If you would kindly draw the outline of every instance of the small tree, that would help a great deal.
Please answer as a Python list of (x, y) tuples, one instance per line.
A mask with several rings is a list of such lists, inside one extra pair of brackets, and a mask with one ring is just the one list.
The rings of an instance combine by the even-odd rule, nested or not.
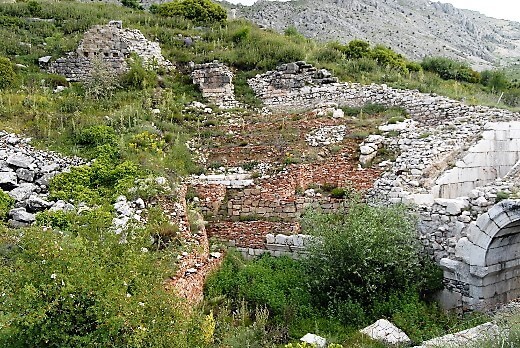
[(302, 222), (304, 233), (314, 235), (315, 239), (308, 256), (304, 261), (312, 279), (310, 286), (315, 297), (324, 307), (336, 303), (357, 303), (363, 306), (369, 306), (378, 301), (384, 301), (391, 293), (412, 288), (421, 289), (432, 276), (425, 278), (422, 272), (423, 262), (420, 252), (421, 248), (416, 234), (415, 219), (402, 206), (374, 207), (359, 203), (352, 203), (346, 213), (324, 214), (313, 212), (306, 215)]
[(155, 6), (154, 5), (153, 12), (166, 17), (175, 17), (173, 16), (181, 17), (200, 23), (205, 23), (224, 22), (227, 18), (227, 12), (223, 7), (209, 0), (177, 0), (175, 1)]
[(13, 65), (9, 59), (4, 57), (0, 57), (0, 89), (2, 89), (6, 88), (10, 86), (14, 83), (16, 76), (16, 74), (14, 70)]
[(357, 59), (361, 58), (366, 57), (369, 55), (370, 51), (370, 44), (367, 42), (360, 40), (351, 40), (347, 46), (347, 49), (345, 53), (347, 58), (352, 59)]

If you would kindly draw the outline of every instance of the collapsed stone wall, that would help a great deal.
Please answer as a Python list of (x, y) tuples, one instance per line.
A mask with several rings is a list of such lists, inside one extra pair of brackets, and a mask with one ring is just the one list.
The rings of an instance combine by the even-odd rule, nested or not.
[(201, 91), (204, 98), (223, 109), (237, 108), (239, 104), (235, 99), (234, 90), (234, 86), (232, 82), (234, 75), (227, 66), (217, 61), (209, 63), (195, 65), (191, 74), (194, 84), (198, 86)]
[(230, 246), (243, 248), (266, 249), (268, 241), (267, 236), (271, 234), (274, 235), (280, 234), (289, 235), (299, 234), (300, 230), (300, 226), (298, 222), (276, 222), (259, 220), (257, 221), (242, 222), (226, 221), (212, 222), (208, 225), (207, 230), (208, 236), (223, 241)]
[(242, 181), (248, 185), (240, 188), (233, 187), (237, 182), (228, 180), (224, 175), (222, 184), (204, 182), (205, 177), (195, 179), (192, 185), (199, 198), (199, 204), (206, 217), (215, 220), (235, 220), (253, 218), (270, 219), (274, 218), (286, 221), (294, 221), (308, 208), (320, 209), (324, 212), (332, 212), (337, 210), (342, 206), (343, 200), (320, 194), (313, 191), (304, 192), (314, 185), (321, 186), (327, 184), (332, 186), (349, 188), (355, 185), (358, 190), (368, 190), (372, 184), (371, 178), (377, 175), (378, 170), (354, 168), (347, 159), (340, 157), (332, 161), (324, 163), (291, 165), (284, 171), (272, 177), (258, 179), (254, 182)]
[(83, 164), (82, 159), (65, 157), (53, 152), (38, 150), (29, 145), (30, 139), (23, 138), (0, 130), (0, 188), (15, 200), (15, 208), (9, 211), (9, 226), (14, 227), (27, 226), (34, 222), (36, 213), (48, 209), (74, 209), (71, 205), (61, 201), (53, 202), (48, 199), (48, 183), (57, 174), (66, 170), (72, 166)]
[(156, 64), (158, 66), (170, 67), (173, 65), (162, 56), (159, 43), (150, 41), (138, 30), (134, 29), (122, 28), (122, 21), (112, 21), (107, 25), (96, 25), (87, 31), (75, 52), (68, 53), (66, 57), (59, 58), (50, 64), (48, 71), (52, 73), (63, 75), (69, 80), (74, 82), (79, 81), (83, 81), (89, 77), (93, 68), (98, 64), (102, 64), (115, 73), (118, 74), (127, 70), (128, 68), (126, 61), (133, 52), (142, 59), (144, 63)]

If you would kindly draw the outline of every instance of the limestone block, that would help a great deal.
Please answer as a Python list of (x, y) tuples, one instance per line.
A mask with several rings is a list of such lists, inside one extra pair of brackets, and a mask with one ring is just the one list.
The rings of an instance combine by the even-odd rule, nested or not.
[(14, 189), (7, 193), (11, 196), (11, 197), (17, 201), (22, 201), (28, 198), (31, 194), (35, 192), (37, 188), (37, 186), (31, 183), (23, 183), (18, 186), (18, 187)]
[(25, 208), (14, 208), (16, 209), (11, 209), (8, 214), (13, 220), (29, 224), (34, 222), (35, 220), (35, 215), (31, 213), (27, 212)]
[(16, 173), (12, 171), (3, 171), (1, 172), (0, 173), (0, 187), (6, 190), (9, 190), (16, 187), (18, 185), (17, 183), (18, 179)]
[(307, 334), (303, 336), (300, 340), (301, 341), (311, 345), (317, 348), (324, 348), (327, 346), (327, 342), (325, 338), (315, 335), (316, 334), (307, 333)]
[(287, 236), (282, 234), (277, 234), (275, 237), (275, 242), (276, 244), (285, 245), (287, 244)]
[(30, 168), (32, 163), (34, 162), (34, 158), (18, 153), (16, 153), (9, 156), (6, 161), (8, 164), (18, 168)]
[(397, 344), (409, 344), (412, 342), (405, 333), (390, 322), (384, 319), (380, 319), (373, 324), (359, 331), (364, 334), (365, 334), (371, 338), (385, 343), (386, 344), (396, 345)]

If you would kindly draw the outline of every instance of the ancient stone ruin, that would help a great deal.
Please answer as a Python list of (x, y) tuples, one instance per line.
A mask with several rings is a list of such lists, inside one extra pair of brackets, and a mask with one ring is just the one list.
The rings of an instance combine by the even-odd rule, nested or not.
[(204, 98), (223, 109), (228, 109), (238, 107), (239, 103), (235, 99), (234, 90), (234, 86), (232, 82), (234, 75), (227, 66), (217, 61), (209, 63), (195, 65), (191, 75), (194, 84), (198, 86)]
[(295, 63), (255, 77), (248, 82), (267, 106), (275, 110), (298, 110), (311, 108), (324, 102), (331, 102), (345, 106), (361, 106), (370, 103), (401, 107), (409, 113), (409, 118), (403, 122), (380, 126), (381, 136), (368, 137), (360, 147), (361, 159), (368, 166), (382, 146), (397, 153), (396, 161), (385, 161), (380, 165), (385, 171), (368, 195), (375, 202), (410, 203), (419, 214), (419, 236), (426, 251), (443, 267), (445, 289), (440, 299), (445, 307), (465, 310), (488, 309), (520, 296), (520, 256), (518, 249), (520, 238), (520, 201), (517, 194), (520, 184), (518, 173), (520, 154), (520, 114), (500, 109), (481, 106), (472, 106), (438, 95), (390, 88), (385, 85), (364, 85), (331, 81), (327, 75), (323, 84), (309, 77), (317, 71), (307, 65)]
[[(318, 88), (325, 87), (330, 84), (337, 83), (338, 79), (332, 76), (330, 72), (324, 69), (319, 70), (303, 61), (285, 64), (279, 66), (276, 71), (270, 71), (247, 81), (260, 99), (264, 100), (265, 105), (271, 108), (279, 109), (280, 102), (278, 102), (278, 98), (283, 98), (293, 92), (313, 87)], [(284, 105), (289, 109), (295, 108), (300, 109), (304, 109), (309, 108), (318, 104), (317, 99), (313, 102), (300, 105), (297, 100), (289, 104), (287, 99)], [(322, 102), (329, 100), (323, 99)]]
[(85, 80), (90, 76), (92, 69), (101, 64), (118, 74), (123, 72), (128, 69), (127, 59), (134, 53), (146, 63), (158, 66), (171, 67), (173, 65), (162, 56), (159, 43), (147, 40), (139, 30), (134, 29), (122, 28), (122, 21), (112, 21), (107, 25), (97, 25), (87, 31), (75, 52), (71, 52), (65, 57), (60, 58), (49, 64), (48, 72), (63, 75), (70, 81), (76, 82)]

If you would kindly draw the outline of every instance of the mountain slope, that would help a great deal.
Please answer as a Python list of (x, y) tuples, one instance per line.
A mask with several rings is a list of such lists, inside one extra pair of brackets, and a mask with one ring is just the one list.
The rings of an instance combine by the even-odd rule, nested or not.
[(238, 9), (238, 15), (249, 19), (258, 24), (281, 31), (290, 26), (294, 26), (305, 36), (322, 40), (347, 42), (353, 39), (361, 39), (376, 44), (385, 44), (412, 59), (420, 59), (426, 56), (448, 56), (469, 61), (476, 68), (487, 68), (494, 64), (510, 64), (520, 58), (520, 23), (490, 18), (473, 11), (457, 9), (450, 4), (420, 0), (299, 0), (284, 2), (261, 0), (251, 6), (229, 5)]

